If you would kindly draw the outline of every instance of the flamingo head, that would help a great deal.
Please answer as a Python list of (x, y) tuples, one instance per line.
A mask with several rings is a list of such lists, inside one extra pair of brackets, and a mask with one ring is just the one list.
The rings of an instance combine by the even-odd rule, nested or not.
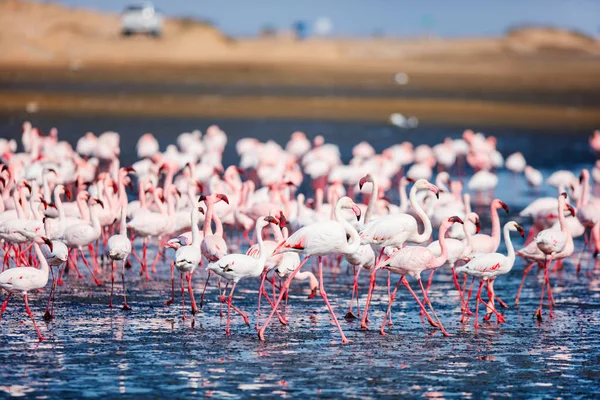
[(463, 220), (457, 216), (453, 216), (448, 219), (449, 224), (450, 223), (455, 223), (464, 224)]
[(574, 218), (575, 214), (575, 210), (573, 206), (569, 204), (565, 204), (565, 206), (570, 212), (572, 217), (573, 216)]
[(223, 201), (228, 204), (229, 204), (229, 202), (228, 197), (224, 194), (216, 194), (215, 196), (217, 200)]
[(36, 243), (41, 244), (45, 244), (49, 247), (50, 251), (53, 251), (53, 246), (52, 241), (48, 238), (44, 236), (37, 236), (36, 239)]
[(507, 213), (509, 213), (509, 209), (506, 203), (505, 203), (498, 199), (495, 199), (493, 203), (494, 208), (500, 208), (504, 209)]
[(238, 174), (243, 175), (241, 176), (245, 175), (245, 170), (241, 168), (236, 166), (236, 171), (237, 169)]
[(279, 224), (280, 224), (280, 220), (275, 217), (271, 216), (266, 216), (265, 218), (264, 216), (264, 221), (268, 223)]
[(477, 218), (475, 224), (476, 229), (476, 233), (479, 233), (481, 230), (481, 223), (479, 218)]
[(201, 194), (198, 199), (198, 202), (206, 201), (207, 200), (207, 196), (203, 194)]
[(514, 230), (518, 231), (523, 238), (525, 237), (525, 233), (524, 228), (519, 225), (520, 224), (514, 223)]
[(205, 213), (205, 212), (203, 207), (198, 207), (197, 209), (200, 213), (204, 215)]
[(372, 182), (373, 180), (371, 175), (369, 174), (366, 175), (360, 179), (359, 184), (359, 189), (362, 190), (363, 185), (367, 182)]
[(284, 212), (280, 211), (279, 220), (280, 227), (283, 228), (287, 223), (287, 219), (283, 213)]
[(415, 182), (415, 187), (419, 190), (428, 190), (434, 193), (439, 200), (439, 193), (440, 191), (438, 187), (432, 184), (425, 179), (420, 179)]
[(95, 197), (91, 199), (93, 204), (97, 204), (101, 206), (104, 210), (104, 203), (99, 199)]

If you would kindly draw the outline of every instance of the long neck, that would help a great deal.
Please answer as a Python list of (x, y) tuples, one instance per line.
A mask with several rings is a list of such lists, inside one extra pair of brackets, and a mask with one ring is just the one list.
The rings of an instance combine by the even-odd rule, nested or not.
[(44, 199), (47, 203), (51, 202), (51, 194), (48, 182), (47, 176), (47, 172), (45, 170), (42, 176), (42, 181), (43, 189)]
[(220, 219), (216, 213), (213, 213), (213, 219), (215, 222), (215, 235), (221, 237), (223, 237), (223, 227), (222, 223)]
[(369, 222), (373, 213), (374, 208), (375, 208), (378, 197), (378, 186), (375, 179), (371, 180), (372, 186), (371, 197), (370, 197), (364, 217), (363, 224), (365, 224)]
[(466, 245), (464, 248), (463, 253), (464, 256), (471, 254), (472, 250), (472, 237), (470, 233), (470, 230), (467, 225), (471, 223), (469, 219), (468, 218), (468, 213), (467, 215), (467, 219), (466, 219), (464, 224), (463, 225), (463, 230), (465, 235)]
[(120, 223), (120, 227), (119, 234), (123, 236), (127, 236), (127, 231), (126, 220), (128, 204), (126, 201), (125, 203), (123, 203), (121, 207)]
[(145, 182), (144, 180), (140, 180), (138, 187), (138, 199), (140, 203), (140, 207), (142, 208), (146, 208), (146, 198), (144, 188)]
[(90, 205), (89, 208), (91, 223), (92, 226), (96, 232), (101, 233), (101, 226), (100, 222), (93, 205)]
[(514, 247), (511, 240), (510, 233), (509, 229), (507, 224), (503, 229), (503, 233), (504, 239), (507, 249), (507, 256), (511, 263), (514, 263), (515, 258), (515, 254)]
[(447, 223), (443, 223), (439, 229), (439, 242), (441, 250), (441, 254), (433, 259), (433, 262), (431, 266), (435, 268), (440, 266), (444, 264), (447, 260), (448, 256), (448, 250), (446, 241), (445, 234), (448, 229)]
[(33, 244), (34, 250), (38, 259), (40, 266), (40, 270), (48, 276), (49, 270), (49, 266), (46, 259), (39, 246), (35, 241)]
[(568, 227), (566, 224), (566, 219), (564, 215), (564, 208), (565, 202), (561, 196), (562, 199), (558, 201), (558, 218), (561, 230), (564, 233), (568, 233)]
[(22, 207), (21, 206), (19, 200), (20, 194), (19, 192), (16, 188), (13, 194), (13, 200), (15, 204), (15, 208), (17, 215), (19, 219), (25, 219), (25, 214)]
[(65, 213), (62, 201), (60, 197), (59, 188), (55, 186), (54, 197), (55, 205), (56, 205), (59, 216), (59, 220), (61, 223), (64, 222), (65, 218)]
[(491, 236), (496, 250), (499, 247), (501, 238), (501, 230), (499, 217), (498, 213), (498, 209), (492, 204), (490, 208), (491, 217), (492, 223), (492, 229)]
[(264, 266), (268, 257), (268, 255), (265, 248), (264, 247), (264, 243), (262, 233), (263, 229), (265, 225), (264, 221), (260, 221), (260, 223), (256, 223), (255, 232), (258, 242), (260, 254), (258, 261), (258, 263), (261, 268), (261, 272), (264, 268)]
[(430, 238), (432, 233), (432, 227), (431, 222), (429, 218), (418, 202), (416, 198), (417, 187), (413, 186), (410, 192), (410, 203), (413, 208), (423, 223), (424, 229), (422, 233), (414, 236), (412, 241), (415, 242), (420, 243), (424, 242)]
[(213, 213), (213, 204), (212, 200), (209, 196), (205, 201), (206, 207), (205, 221), (203, 231), (204, 233), (204, 237), (208, 237), (208, 236), (212, 235), (212, 228), (211, 228)]
[(467, 215), (471, 213), (472, 212), (470, 199), (471, 199), (469, 194), (467, 193), (466, 192), (463, 196), (464, 207), (465, 211), (465, 215)]
[(336, 205), (334, 213), (336, 221), (341, 224), (346, 233), (350, 236), (350, 241), (345, 240), (345, 248), (342, 252), (345, 254), (350, 254), (354, 253), (359, 249), (360, 245), (360, 238), (358, 233), (354, 227), (347, 221), (343, 217), (341, 214), (341, 204), (339, 201), (337, 205)]
[(191, 245), (195, 247), (199, 247), (200, 243), (200, 233), (198, 225), (199, 216), (199, 212), (197, 208), (197, 207), (192, 206), (191, 217), (192, 244)]
[(589, 175), (585, 174), (583, 182), (582, 193), (580, 197), (581, 204), (580, 206), (586, 205), (588, 201), (589, 183)]
[(89, 209), (86, 205), (86, 201), (82, 198), (78, 198), (77, 200), (77, 204), (80, 214), (82, 220), (90, 221), (90, 216)]

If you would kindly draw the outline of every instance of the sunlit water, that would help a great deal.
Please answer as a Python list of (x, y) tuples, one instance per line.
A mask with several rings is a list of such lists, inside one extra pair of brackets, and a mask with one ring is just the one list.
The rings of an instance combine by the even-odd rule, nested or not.
[[(192, 320), (181, 321), (180, 293), (176, 290), (175, 306), (162, 305), (170, 296), (169, 268), (166, 260), (161, 260), (151, 282), (140, 277), (137, 262), (127, 273), (128, 299), (133, 311), (107, 308), (110, 289), (110, 270), (106, 265), (101, 276), (104, 287), (95, 287), (81, 264), (85, 279), (78, 280), (74, 274), (67, 276), (57, 298), (54, 321), (47, 323), (41, 320), (48, 292), (31, 295), (31, 306), (48, 341), (39, 344), (20, 298), (13, 299), (0, 326), (0, 398), (8, 394), (31, 397), (101, 397), (123, 395), (131, 397), (181, 397), (196, 395), (234, 398), (263, 395), (278, 397), (394, 397), (405, 395), (434, 398), (527, 397), (594, 397), (598, 380), (600, 335), (600, 281), (593, 264), (587, 262), (581, 274), (574, 273), (574, 260), (567, 261), (563, 271), (551, 276), (556, 303), (556, 319), (537, 322), (532, 316), (539, 303), (542, 274), (530, 273), (518, 307), (512, 306), (524, 265), (519, 259), (512, 273), (497, 279), (496, 293), (512, 307), (503, 311), (507, 323), (484, 322), (476, 334), (471, 323), (460, 325), (460, 304), (448, 269), (441, 268), (435, 275), (430, 296), (438, 314), (453, 337), (444, 337), (421, 320), (416, 303), (402, 286), (393, 307), (393, 325), (383, 337), (378, 333), (387, 303), (386, 273), (380, 273), (371, 311), (370, 331), (361, 331), (359, 321), (347, 322), (342, 318), (349, 306), (352, 277), (344, 265), (339, 269), (326, 267), (325, 284), (329, 298), (351, 343), (343, 347), (321, 298), (308, 299), (308, 285), (294, 282), (286, 310), (290, 326), (282, 327), (276, 319), (267, 331), (265, 343), (257, 340), (255, 328), (258, 280), (241, 281), (233, 302), (250, 315), (250, 328), (234, 315), (231, 336), (225, 336), (225, 318), (220, 318), (217, 290), (213, 282), (209, 287), (203, 311)], [(304, 130), (311, 135), (323, 134), (327, 140), (339, 144), (347, 162), (352, 146), (367, 137), (378, 151), (403, 139), (432, 145), (448, 135), (457, 136), (462, 130), (456, 127), (432, 126), (406, 131), (379, 124), (355, 124), (290, 121), (220, 121), (165, 119), (36, 117), (32, 121), (45, 130), (57, 125), (61, 137), (72, 141), (90, 129), (97, 133), (110, 129), (122, 133), (123, 163), (133, 161), (136, 138), (148, 131), (158, 135), (162, 145), (175, 142), (176, 134), (216, 122), (229, 134), (230, 142), (225, 157), (226, 164), (237, 161), (233, 147), (236, 138), (248, 136), (285, 142), (293, 130)], [(480, 128), (499, 137), (499, 149), (506, 155), (519, 148), (531, 164), (547, 175), (552, 169), (567, 168), (574, 171), (592, 164), (593, 157), (581, 132), (554, 132), (550, 134), (520, 130)], [(553, 188), (531, 193), (523, 179), (502, 171), (496, 194), (510, 206), (512, 216), (529, 227), (529, 223), (514, 216), (537, 195), (555, 195)], [(19, 118), (3, 117), (0, 121), (2, 137), (20, 137)], [(205, 272), (199, 269), (193, 281), (198, 300), (204, 281)], [(361, 307), (365, 302), (368, 275), (360, 275)], [(117, 296), (121, 294), (120, 273), (115, 283)], [(523, 239), (514, 238), (518, 249)]]

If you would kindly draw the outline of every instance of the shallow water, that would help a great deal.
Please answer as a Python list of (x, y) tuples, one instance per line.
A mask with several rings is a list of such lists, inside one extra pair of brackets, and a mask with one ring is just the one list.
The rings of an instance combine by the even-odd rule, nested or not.
[[(556, 303), (556, 319), (537, 322), (532, 316), (538, 305), (542, 274), (530, 273), (518, 307), (512, 305), (525, 263), (519, 260), (511, 273), (498, 279), (496, 293), (512, 307), (503, 311), (507, 323), (485, 322), (476, 334), (471, 323), (460, 325), (460, 305), (448, 268), (436, 272), (430, 296), (440, 318), (453, 337), (445, 338), (421, 320), (415, 301), (402, 286), (393, 307), (393, 325), (385, 337), (378, 334), (387, 302), (386, 275), (380, 272), (371, 312), (370, 331), (361, 331), (359, 321), (347, 322), (342, 317), (348, 309), (352, 277), (343, 264), (340, 270), (326, 266), (324, 282), (329, 298), (351, 343), (343, 347), (321, 298), (307, 299), (308, 285), (293, 282), (286, 314), (290, 325), (284, 328), (275, 320), (266, 333), (266, 342), (258, 341), (255, 330), (257, 280), (242, 281), (235, 292), (234, 303), (249, 314), (251, 326), (247, 327), (237, 315), (232, 320), (232, 336), (225, 336), (225, 319), (220, 318), (216, 287), (210, 285), (204, 310), (192, 320), (182, 322), (179, 292), (172, 307), (162, 305), (170, 296), (169, 268), (166, 260), (161, 260), (151, 282), (139, 277), (137, 262), (126, 274), (130, 312), (107, 308), (110, 285), (110, 270), (105, 266), (101, 275), (104, 287), (95, 287), (81, 264), (84, 280), (71, 274), (59, 290), (53, 322), (42, 322), (47, 292), (31, 295), (31, 306), (48, 341), (38, 344), (30, 322), (26, 317), (21, 299), (12, 299), (0, 327), (0, 397), (10, 394), (31, 397), (163, 397), (198, 395), (234, 398), (263, 395), (274, 397), (377, 397), (420, 396), (432, 398), (529, 397), (541, 398), (594, 397), (598, 381), (600, 337), (600, 279), (589, 262), (580, 275), (574, 272), (573, 260), (567, 262), (563, 271), (551, 276)], [(459, 135), (459, 127), (426, 126), (404, 132), (384, 125), (281, 121), (227, 121), (215, 121), (229, 133), (230, 144), (224, 161), (235, 162), (233, 143), (236, 137), (255, 136), (262, 140), (271, 137), (283, 143), (294, 129), (304, 129), (312, 135), (322, 133), (327, 140), (340, 144), (345, 161), (353, 145), (367, 136), (379, 151), (397, 141), (412, 140), (415, 144), (439, 142), (445, 135)], [(578, 132), (555, 132), (546, 137), (537, 132), (487, 128), (483, 131), (499, 135), (499, 147), (505, 155), (519, 148), (530, 162), (544, 172), (565, 167), (574, 170), (590, 165), (594, 157), (587, 149), (587, 138)], [(56, 124), (64, 138), (75, 138), (89, 130), (100, 131), (111, 129), (121, 132), (124, 163), (132, 160), (135, 140), (148, 130), (158, 135), (163, 145), (173, 142), (179, 132), (197, 127), (204, 130), (210, 120), (69, 118), (36, 116), (33, 121), (45, 130)], [(497, 196), (508, 202), (513, 216), (537, 195), (528, 190), (523, 180), (501, 172)], [(2, 118), (0, 124), (2, 135), (20, 137), (19, 119)], [(197, 300), (206, 276), (204, 270), (193, 278)], [(363, 273), (360, 280), (361, 307), (365, 301), (368, 276)], [(116, 293), (121, 294), (121, 279), (117, 273)], [(514, 238), (518, 249), (523, 239)], [(409, 278), (414, 290), (418, 284)], [(554, 194), (549, 188), (541, 193)]]

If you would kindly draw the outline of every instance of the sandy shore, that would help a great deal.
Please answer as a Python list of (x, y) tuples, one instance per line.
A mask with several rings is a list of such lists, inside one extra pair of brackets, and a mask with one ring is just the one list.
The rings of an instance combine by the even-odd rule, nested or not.
[[(138, 37), (125, 39), (119, 36), (119, 16), (83, 9), (71, 9), (51, 3), (32, 3), (11, 0), (0, 2), (0, 84), (9, 88), (0, 92), (0, 112), (22, 111), (27, 104), (35, 103), (40, 112), (81, 112), (129, 114), (282, 117), (379, 120), (388, 118), (391, 112), (400, 112), (435, 121), (514, 124), (593, 127), (600, 125), (600, 109), (594, 104), (537, 105), (519, 103), (519, 94), (532, 92), (554, 96), (572, 93), (594, 94), (600, 91), (600, 45), (596, 40), (573, 33), (548, 29), (529, 29), (512, 32), (501, 38), (425, 39), (313, 39), (300, 42), (287, 38), (230, 39), (211, 26), (186, 20), (167, 19), (163, 38)], [(253, 96), (176, 95), (172, 94), (154, 95), (119, 91), (113, 96), (95, 93), (52, 93), (44, 90), (44, 83), (84, 84), (89, 82), (182, 84), (241, 85), (258, 88), (273, 86), (284, 87), (364, 88), (399, 89), (397, 98), (354, 98)], [(393, 76), (398, 70), (408, 74), (409, 82), (405, 87), (434, 93), (430, 99), (402, 99), (401, 87), (394, 83)], [(509, 93), (514, 101), (470, 101), (470, 94), (487, 93)], [(439, 92), (456, 92), (464, 94), (463, 99), (448, 99), (435, 96)], [(21, 82), (32, 83), (34, 89), (11, 89), (9, 85)]]

